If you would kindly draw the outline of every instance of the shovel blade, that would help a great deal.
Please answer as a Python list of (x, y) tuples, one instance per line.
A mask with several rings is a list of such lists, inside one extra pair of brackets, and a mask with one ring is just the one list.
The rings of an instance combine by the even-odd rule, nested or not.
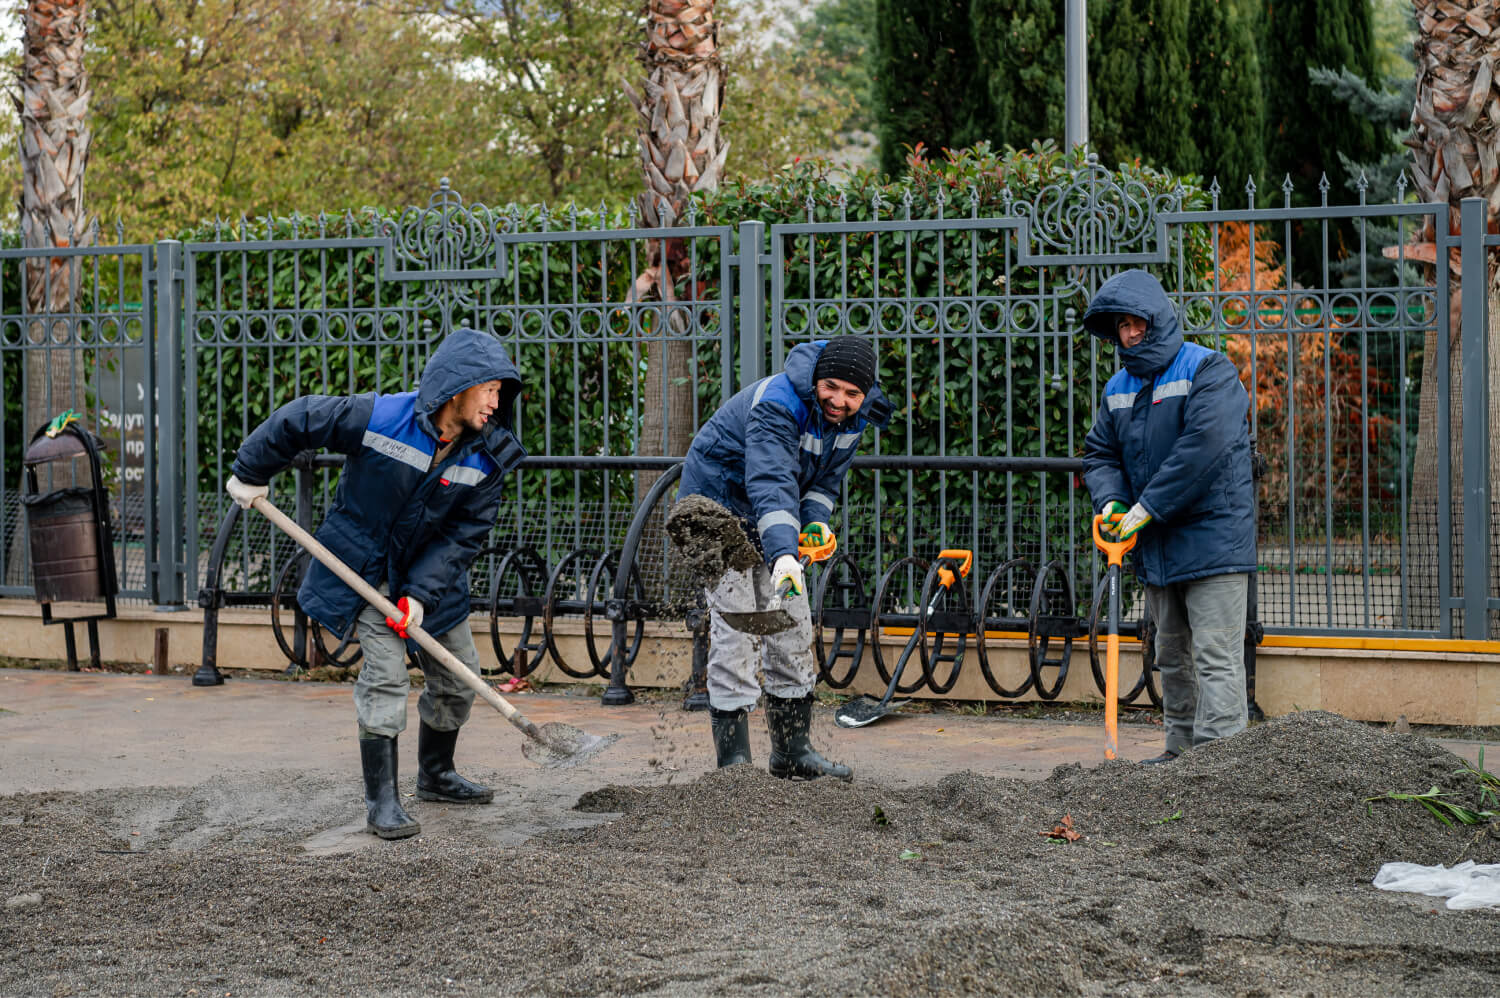
[(867, 696), (861, 696), (844, 704), (835, 712), (835, 723), (841, 727), (854, 728), (865, 726), (876, 721), (910, 702), (909, 700), (883, 701)]
[(721, 612), (720, 616), (729, 627), (741, 632), (757, 635), (767, 635), (782, 632), (795, 626), (795, 618), (785, 610), (777, 609), (754, 612)]
[(538, 737), (526, 739), (522, 745), (522, 753), (529, 760), (548, 768), (560, 768), (576, 765), (594, 756), (618, 740), (619, 734), (599, 736), (589, 734), (574, 726), (561, 722), (550, 722), (539, 726)]

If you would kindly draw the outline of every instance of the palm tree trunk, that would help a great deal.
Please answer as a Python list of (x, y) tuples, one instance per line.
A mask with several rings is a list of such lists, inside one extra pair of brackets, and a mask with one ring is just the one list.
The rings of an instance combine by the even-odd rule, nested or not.
[[(716, 189), (729, 147), (719, 131), (724, 82), (713, 0), (648, 0), (647, 39), (642, 48), (642, 60), (648, 74), (639, 92), (626, 83), (626, 92), (637, 112), (644, 189), (637, 199), (645, 224), (666, 228), (685, 224), (692, 193)], [(649, 342), (640, 453), (685, 455), (694, 430), (696, 390), (692, 368), (693, 349), (691, 310), (669, 307), (665, 311), (666, 334)], [(641, 282), (654, 284), (656, 298), (665, 304), (678, 300), (677, 281), (694, 276), (686, 273), (688, 255), (682, 240), (663, 239), (652, 244), (651, 266)], [(655, 476), (642, 478), (639, 486), (646, 489)]]
[[(83, 62), (86, 6), (84, 0), (31, 0), (24, 10), (24, 56), (17, 102), (21, 120), (20, 153), (22, 169), (21, 226), (25, 248), (68, 247), (87, 244), (92, 238), (84, 207), (84, 175), (91, 142), (87, 118), (90, 93)], [(26, 432), (30, 433), (56, 411), (78, 405), (80, 379), (74, 322), (37, 320), (28, 325), (27, 377)], [(74, 311), (78, 266), (67, 257), (32, 257), (25, 262), (26, 304), (31, 316), (66, 314)]]

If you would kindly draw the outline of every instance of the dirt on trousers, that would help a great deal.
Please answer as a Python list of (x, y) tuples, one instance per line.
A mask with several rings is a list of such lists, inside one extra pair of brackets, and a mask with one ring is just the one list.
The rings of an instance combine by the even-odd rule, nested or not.
[[(925, 786), (780, 782), (749, 766), (711, 773), (692, 783), (651, 787), (608, 786), (584, 794), (575, 816), (583, 827), (550, 831), (513, 847), (433, 834), (341, 855), (308, 855), (301, 843), (327, 825), (347, 820), (355, 790), (320, 778), (217, 778), (195, 788), (0, 797), (0, 995), (856, 994), (1245, 995), (1491, 994), (1500, 992), (1500, 911), (1446, 911), (1439, 899), (1377, 892), (1369, 883), (1382, 862), (1500, 862), (1500, 843), (1486, 828), (1445, 827), (1417, 803), (1364, 800), (1388, 790), (1454, 789), (1456, 802), (1479, 804), (1473, 778), (1454, 775), (1462, 762), (1434, 742), (1309, 711), (1274, 720), (1165, 765), (1062, 766), (1039, 783), (954, 773)], [(294, 795), (307, 806), (257, 822), (257, 804)], [(1067, 816), (1082, 838), (1062, 843), (1041, 836)]]

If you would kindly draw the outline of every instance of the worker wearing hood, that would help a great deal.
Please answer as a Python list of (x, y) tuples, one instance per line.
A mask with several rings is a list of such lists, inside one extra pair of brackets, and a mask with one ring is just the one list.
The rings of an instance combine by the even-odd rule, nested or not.
[(1247, 394), (1232, 363), (1222, 353), (1185, 341), (1175, 309), (1158, 280), (1146, 271), (1130, 269), (1105, 281), (1091, 302), (1083, 320), (1088, 331), (1117, 350), (1124, 367), (1108, 380), (1095, 423), (1084, 441), (1084, 477), (1096, 511), (1106, 515), (1106, 529), (1121, 539), (1137, 536), (1132, 565), (1146, 587), (1146, 603), (1157, 625), (1156, 658), (1162, 678), (1167, 750), (1152, 762), (1167, 762), (1194, 746), (1241, 731), (1247, 722), (1243, 649), (1249, 576), (1255, 569), (1255, 530)]
[[(505, 348), (491, 335), (463, 328), (448, 335), (427, 360), (418, 390), (389, 395), (303, 396), (279, 408), (246, 439), (237, 454), (227, 492), (244, 508), (267, 493), (269, 479), (303, 450), (329, 450), (347, 455), (332, 506), (316, 538), (366, 581), (397, 600), (403, 619), (386, 618), (319, 562), (313, 561), (297, 596), (302, 609), (333, 634), (357, 633), (364, 661), (354, 690), (370, 831), (386, 839), (416, 834), (421, 828), (401, 807), (396, 787), (397, 739), (405, 727), (409, 681), (406, 663), (406, 628), (420, 625), (475, 672), (480, 664), (468, 623), (470, 607), (469, 568), (494, 526), (507, 474), (525, 455), (512, 430), (512, 409), (521, 384)], [(452, 762), (458, 730), (469, 716), (475, 692), (439, 666), (428, 667), (420, 701), (418, 798), (456, 803), (489, 803), (494, 793), (457, 775)]]

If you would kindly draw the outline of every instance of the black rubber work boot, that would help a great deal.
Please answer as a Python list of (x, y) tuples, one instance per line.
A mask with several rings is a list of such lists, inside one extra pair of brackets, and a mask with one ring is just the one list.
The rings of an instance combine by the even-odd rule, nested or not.
[(722, 711), (710, 706), (709, 710), (718, 768), (752, 762), (749, 740), (749, 728), (746, 710)]
[(419, 726), (417, 793), (418, 799), (463, 804), (489, 804), (493, 798), (493, 790), (470, 781), (455, 773), (453, 759), (458, 730), (442, 731), (430, 727), (423, 721)]
[(1167, 749), (1161, 755), (1147, 759), (1141, 761), (1143, 765), (1154, 765), (1168, 763), (1175, 760), (1179, 757), (1179, 753), (1173, 750)]
[(852, 780), (852, 770), (847, 766), (829, 761), (811, 746), (810, 729), (813, 699), (811, 695), (798, 699), (783, 699), (766, 695), (767, 724), (771, 742), (769, 769), (771, 775), (778, 778), (808, 780), (828, 775), (846, 781)]
[(367, 813), (367, 830), (384, 839), (397, 839), (420, 834), (420, 824), (409, 817), (400, 805), (397, 787), (397, 740), (391, 736), (362, 737), (359, 741), (362, 763)]

